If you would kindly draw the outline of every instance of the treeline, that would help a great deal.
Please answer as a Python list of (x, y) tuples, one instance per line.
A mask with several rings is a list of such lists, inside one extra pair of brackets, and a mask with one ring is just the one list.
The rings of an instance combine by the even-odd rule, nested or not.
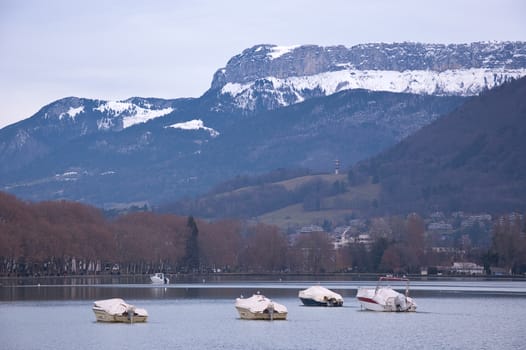
[(0, 192), (0, 275), (51, 275), (103, 273), (107, 268), (109, 273), (117, 265), (120, 273), (151, 273), (156, 271), (177, 272), (208, 272), (213, 271), (236, 272), (327, 272), (337, 270), (332, 242), (327, 233), (315, 233), (302, 236), (292, 242), (276, 227), (262, 224), (246, 225), (239, 221), (231, 220), (208, 222), (184, 216), (146, 212), (126, 214), (113, 219), (106, 218), (100, 210), (83, 204), (63, 201), (53, 201), (37, 203), (24, 202), (11, 195)]
[(0, 192), (0, 274), (9, 275), (47, 274), (47, 275), (102, 272), (108, 266), (118, 264), (128, 272), (145, 272), (151, 269), (157, 269), (165, 263), (174, 264), (184, 255), (184, 241), (187, 233), (186, 218), (166, 215), (157, 215), (149, 213), (136, 213), (120, 217), (111, 221), (105, 218), (102, 212), (96, 208), (78, 203), (61, 201), (30, 203), (24, 202), (8, 194)]
[(526, 223), (523, 216), (503, 217), (495, 221), (487, 245), (468, 246), (475, 243), (476, 233), (471, 241), (467, 233), (459, 236), (460, 256), (431, 250), (433, 236), (426, 232), (424, 220), (415, 213), (406, 217), (372, 218), (366, 233), (373, 239), (368, 242), (350, 244), (335, 250), (334, 238), (324, 232), (317, 232), (286, 235), (274, 226), (259, 224), (249, 225), (239, 220), (221, 220), (210, 222), (187, 216), (146, 212), (138, 212), (107, 219), (99, 209), (78, 203), (59, 201), (35, 203), (24, 202), (11, 195), (0, 192), (0, 275), (48, 275), (109, 273), (140, 274), (162, 271), (172, 273), (242, 272), (247, 273), (296, 273), (363, 272), (419, 273), (421, 268), (450, 264), (454, 261), (473, 261), (484, 265), (488, 273), (493, 266), (500, 267), (511, 273), (526, 273)]

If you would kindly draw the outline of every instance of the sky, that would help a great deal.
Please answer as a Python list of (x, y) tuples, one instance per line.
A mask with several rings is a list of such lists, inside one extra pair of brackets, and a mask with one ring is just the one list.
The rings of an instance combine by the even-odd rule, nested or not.
[(121, 100), (136, 96), (166, 98), (199, 97), (209, 88), (215, 71), (225, 66), (231, 57), (256, 44), (296, 45), (305, 44), (353, 46), (360, 43), (385, 42), (467, 43), (477, 41), (526, 41), (526, 1), (520, 0), (362, 0), (289, 0), (248, 1), (244, 0), (147, 0), (143, 1), (133, 0), (0, 0), (0, 128), (30, 117), (42, 107), (60, 98), (72, 96), (105, 100)]

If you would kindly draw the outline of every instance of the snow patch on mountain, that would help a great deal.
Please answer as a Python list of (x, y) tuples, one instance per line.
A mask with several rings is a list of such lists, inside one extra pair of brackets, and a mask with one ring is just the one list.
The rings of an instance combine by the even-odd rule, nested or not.
[(263, 88), (267, 92), (271, 91), (273, 97), (280, 107), (304, 101), (306, 95), (318, 90), (323, 95), (327, 96), (343, 90), (356, 89), (364, 89), (374, 91), (381, 91), (433, 95), (449, 95), (470, 96), (475, 95), (486, 89), (490, 89), (507, 81), (526, 76), (526, 69), (497, 69), (474, 68), (470, 69), (448, 70), (440, 72), (429, 70), (408, 70), (403, 72), (387, 70), (364, 70), (348, 69), (323, 73), (307, 76), (283, 78), (268, 77), (244, 84), (236, 83), (228, 83), (223, 86), (220, 93), (231, 95), (238, 107), (246, 109), (254, 109), (254, 99)]
[(202, 120), (198, 119), (194, 119), (186, 122), (178, 123), (170, 125), (164, 128), (172, 128), (186, 130), (199, 130), (201, 129), (209, 132), (212, 137), (216, 137), (220, 135), (220, 133), (214, 129), (204, 126), (204, 124)]
[(276, 59), (288, 53), (301, 46), (302, 45), (294, 45), (290, 46), (275, 46), (271, 47), (270, 52), (267, 54), (270, 59)]
[(76, 108), (70, 107), (68, 111), (59, 115), (59, 120), (61, 120), (66, 117), (68, 117), (74, 120), (77, 115), (84, 112), (84, 106), (81, 106)]
[[(115, 117), (122, 116), (123, 128), (127, 128), (133, 125), (146, 122), (149, 120), (163, 116), (173, 112), (173, 108), (170, 107), (161, 109), (151, 109), (151, 105), (146, 105), (145, 108), (130, 102), (122, 101), (108, 101), (93, 109), (110, 116)], [(111, 120), (107, 119), (99, 121), (99, 129), (107, 128), (112, 125)]]

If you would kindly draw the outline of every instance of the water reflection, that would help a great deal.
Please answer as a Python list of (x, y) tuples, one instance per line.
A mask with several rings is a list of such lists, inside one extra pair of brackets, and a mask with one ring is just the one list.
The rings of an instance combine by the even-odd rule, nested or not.
[[(232, 299), (242, 295), (248, 296), (259, 291), (274, 298), (281, 297), (296, 297), (299, 290), (304, 289), (312, 285), (321, 284), (341, 294), (345, 299), (354, 298), (357, 288), (361, 286), (375, 286), (375, 281), (346, 281), (310, 279), (304, 278), (284, 281), (279, 279), (267, 280), (258, 278), (241, 280), (216, 278), (194, 278), (190, 279), (176, 278), (170, 279), (176, 283), (165, 285), (153, 285), (149, 283), (149, 276), (100, 276), (25, 278), (8, 278), (0, 279), (0, 301), (53, 300), (95, 300), (116, 297), (127, 299), (179, 299), (183, 298), (224, 299)], [(526, 297), (526, 281), (446, 280), (438, 281), (417, 281), (411, 282), (411, 295), (416, 297), (423, 296), (468, 296), (477, 295)]]

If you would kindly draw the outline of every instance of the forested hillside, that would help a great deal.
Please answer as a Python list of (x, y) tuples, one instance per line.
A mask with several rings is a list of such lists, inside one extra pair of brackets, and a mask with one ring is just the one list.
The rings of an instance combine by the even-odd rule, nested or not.
[(526, 157), (524, 153), (526, 146), (526, 78), (522, 78), (476, 96), (455, 111), (441, 118), (408, 137), (394, 147), (371, 159), (363, 162), (353, 169), (353, 174), (364, 174), (375, 179), (382, 187), (378, 209), (382, 212), (402, 212), (443, 210), (448, 211), (462, 210), (475, 212), (484, 211), (499, 213), (516, 210), (521, 211), (526, 209)]
[[(392, 148), (351, 168), (346, 175), (312, 174), (283, 170), (257, 177), (239, 177), (217, 186), (215, 190), (205, 195), (164, 205), (163, 210), (186, 215), (192, 214), (208, 218), (255, 218), (264, 222), (296, 227), (307, 223), (302, 222), (305, 216), (317, 212), (331, 220), (338, 211), (338, 222), (351, 216), (406, 215), (412, 211), (424, 215), (437, 211), (452, 212), (456, 211), (502, 213), (526, 210), (526, 158), (523, 153), (526, 148), (526, 77), (474, 97), (453, 112), (440, 118), (428, 126), (408, 137)], [(277, 216), (284, 218), (279, 224), (276, 220)]]

